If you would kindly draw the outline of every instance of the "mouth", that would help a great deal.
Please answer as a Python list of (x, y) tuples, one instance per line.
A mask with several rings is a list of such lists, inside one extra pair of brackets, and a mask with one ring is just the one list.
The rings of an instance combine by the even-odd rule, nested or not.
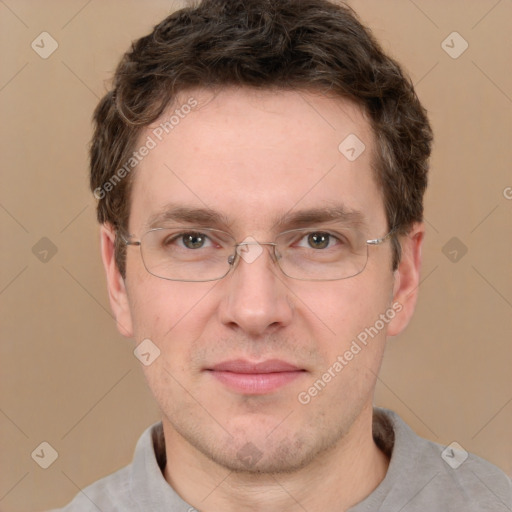
[(307, 371), (285, 361), (274, 359), (256, 363), (240, 359), (235, 360), (225, 361), (205, 370), (215, 379), (231, 390), (241, 394), (254, 395), (258, 395), (271, 393), (281, 388), (303, 375)]

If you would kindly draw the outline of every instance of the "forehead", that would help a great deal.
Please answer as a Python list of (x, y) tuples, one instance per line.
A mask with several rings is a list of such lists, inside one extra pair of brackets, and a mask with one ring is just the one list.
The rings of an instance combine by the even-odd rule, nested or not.
[(347, 212), (359, 212), (368, 226), (380, 227), (385, 218), (382, 198), (375, 181), (373, 168), (374, 138), (369, 124), (359, 107), (349, 101), (306, 91), (263, 91), (229, 88), (217, 93), (199, 89), (182, 93), (178, 101), (140, 135), (139, 146), (150, 141), (151, 148), (136, 168), (131, 194), (130, 232), (137, 233), (148, 227), (169, 204), (179, 207), (205, 209), (216, 212), (232, 229), (266, 230), (278, 219), (305, 209), (340, 208)]

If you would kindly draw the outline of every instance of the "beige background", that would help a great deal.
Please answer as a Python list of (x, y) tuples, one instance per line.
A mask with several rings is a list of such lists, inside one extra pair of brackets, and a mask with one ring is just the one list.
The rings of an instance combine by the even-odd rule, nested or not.
[[(65, 503), (83, 487), (129, 462), (141, 431), (159, 417), (129, 342), (118, 334), (110, 314), (99, 253), (93, 201), (87, 189), (87, 146), (91, 133), (91, 114), (123, 50), (179, 4), (166, 1), (76, 0), (0, 0), (0, 30), (2, 65), (0, 71), (1, 156), (2, 176), (0, 211), (2, 250), (0, 285), (2, 317), (0, 420), (0, 511), (38, 510)], [(390, 341), (376, 396), (376, 403), (396, 410), (420, 434), (444, 445), (456, 441), (512, 474), (512, 345), (512, 199), (511, 147), (512, 91), (510, 21), (512, 17), (512, 2), (491, 0), (358, 0), (351, 3), (382, 42), (408, 69), (433, 122), (436, 138), (426, 209), (428, 225), (420, 298), (416, 316), (404, 335)], [(45, 440), (59, 452), (56, 462), (45, 471), (32, 460), (31, 452)], [(45, 30), (58, 42), (58, 49), (45, 61), (31, 48), (31, 42)], [(470, 44), (468, 50), (455, 60), (442, 49), (441, 42), (455, 30)], [(50, 238), (58, 252), (42, 263), (31, 250), (42, 237)], [(447, 242), (455, 236), (468, 251), (457, 263), (449, 260), (455, 256)]]

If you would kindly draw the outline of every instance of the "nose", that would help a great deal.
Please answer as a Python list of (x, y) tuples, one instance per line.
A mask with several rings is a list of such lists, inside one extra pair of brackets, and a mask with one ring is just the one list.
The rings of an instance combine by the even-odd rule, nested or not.
[(289, 298), (288, 290), (284, 283), (285, 277), (279, 270), (272, 257), (273, 249), (271, 244), (242, 244), (237, 251), (237, 257), (236, 266), (225, 279), (224, 295), (219, 308), (220, 318), (223, 324), (233, 329), (243, 331), (246, 336), (256, 337), (272, 333), (289, 324), (293, 316), (293, 308)]

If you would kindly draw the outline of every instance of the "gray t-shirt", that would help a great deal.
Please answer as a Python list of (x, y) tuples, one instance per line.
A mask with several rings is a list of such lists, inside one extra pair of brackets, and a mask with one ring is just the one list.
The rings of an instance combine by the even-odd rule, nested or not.
[[(351, 508), (349, 512), (512, 512), (512, 482), (501, 470), (480, 458), (465, 452), (455, 444), (445, 447), (419, 437), (393, 411), (375, 408), (373, 430), (376, 444), (391, 457), (387, 474), (378, 487), (363, 501)], [(161, 423), (157, 423), (143, 433), (137, 444), (133, 461), (130, 465), (94, 483), (79, 493), (72, 502), (59, 512), (173, 512), (192, 512), (196, 510), (181, 499), (164, 478), (162, 471), (166, 463), (164, 437)]]

